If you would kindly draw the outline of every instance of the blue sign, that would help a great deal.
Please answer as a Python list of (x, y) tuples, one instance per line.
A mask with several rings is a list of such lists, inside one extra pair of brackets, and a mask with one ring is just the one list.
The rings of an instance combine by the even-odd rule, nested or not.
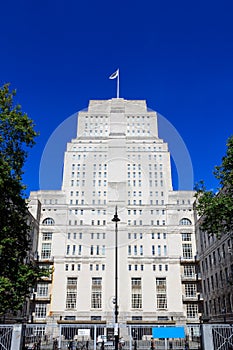
[(185, 338), (185, 332), (184, 327), (153, 327), (152, 330), (152, 334), (153, 338)]

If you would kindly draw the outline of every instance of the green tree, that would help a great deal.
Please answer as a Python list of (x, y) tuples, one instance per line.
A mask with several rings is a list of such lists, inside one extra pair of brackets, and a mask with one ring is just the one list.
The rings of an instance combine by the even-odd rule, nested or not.
[(198, 214), (202, 216), (201, 229), (209, 234), (213, 234), (219, 237), (223, 234), (229, 232), (233, 232), (233, 135), (227, 140), (227, 148), (226, 155), (222, 159), (222, 163), (220, 166), (216, 166), (214, 172), (215, 177), (218, 179), (220, 186), (217, 194), (212, 191), (207, 191), (203, 181), (196, 187), (197, 193), (196, 192), (197, 204), (196, 206)]
[(14, 312), (21, 309), (26, 297), (29, 293), (31, 287), (35, 285), (36, 279), (42, 274), (34, 263), (28, 259), (28, 252), (30, 251), (31, 243), (29, 234), (30, 228), (27, 223), (27, 218), (28, 212), (24, 193), (25, 187), (22, 182), (23, 168), (27, 155), (27, 148), (33, 146), (36, 134), (32, 120), (21, 110), (21, 106), (14, 104), (15, 91), (10, 91), (9, 83), (0, 88), (0, 316), (10, 311)]

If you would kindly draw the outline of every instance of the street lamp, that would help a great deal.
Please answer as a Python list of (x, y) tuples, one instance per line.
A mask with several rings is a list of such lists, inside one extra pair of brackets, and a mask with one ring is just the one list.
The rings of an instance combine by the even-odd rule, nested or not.
[(116, 205), (115, 214), (112, 220), (114, 223), (115, 221), (115, 327), (114, 331), (115, 343), (115, 350), (118, 350), (119, 337), (118, 328), (118, 223), (120, 220), (118, 217), (117, 211), (117, 207)]

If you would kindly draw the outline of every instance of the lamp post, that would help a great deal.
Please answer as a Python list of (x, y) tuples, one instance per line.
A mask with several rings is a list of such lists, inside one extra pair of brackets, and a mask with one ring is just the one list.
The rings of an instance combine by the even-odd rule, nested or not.
[(114, 330), (115, 346), (115, 350), (118, 350), (119, 337), (118, 322), (118, 223), (120, 220), (117, 213), (117, 208), (116, 206), (115, 213), (115, 214), (112, 220), (114, 223), (115, 221), (115, 326)]

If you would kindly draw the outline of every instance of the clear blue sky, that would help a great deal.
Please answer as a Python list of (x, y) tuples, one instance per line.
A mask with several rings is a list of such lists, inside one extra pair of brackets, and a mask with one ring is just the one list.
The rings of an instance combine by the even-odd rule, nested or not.
[(107, 78), (120, 66), (121, 78), (121, 97), (128, 99), (146, 99), (149, 107), (165, 116), (176, 128), (182, 137), (190, 153), (193, 165), (195, 182), (204, 179), (208, 188), (214, 188), (216, 183), (212, 174), (213, 167), (220, 163), (225, 151), (226, 140), (233, 132), (233, 2), (224, 0), (180, 1), (153, 0), (149, 1), (80, 1), (42, 0), (38, 2), (25, 0), (19, 1), (1, 2), (0, 21), (1, 36), (0, 45), (0, 83), (11, 82), (13, 88), (18, 88), (17, 100), (36, 124), (36, 130), (40, 132), (36, 145), (30, 152), (25, 168), (24, 182), (28, 185), (28, 191), (39, 189), (39, 164), (43, 150), (49, 137), (56, 127), (72, 114), (86, 107), (89, 99), (107, 99), (115, 97), (115, 83)]

